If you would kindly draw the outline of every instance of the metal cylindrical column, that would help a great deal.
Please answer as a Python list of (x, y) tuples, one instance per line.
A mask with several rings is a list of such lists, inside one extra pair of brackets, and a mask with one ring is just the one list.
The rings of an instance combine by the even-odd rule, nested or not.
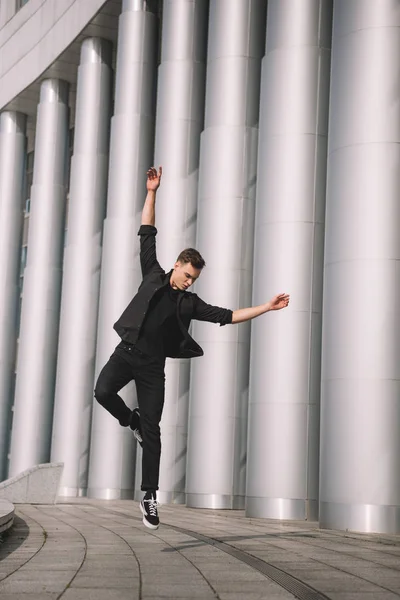
[[(112, 119), (107, 213), (104, 229), (95, 374), (96, 378), (119, 340), (112, 326), (136, 292), (141, 280), (138, 233), (142, 208), (146, 192), (146, 171), (152, 165), (154, 141), (155, 83), (157, 48), (157, 16), (149, 11), (150, 3), (136, 0), (124, 0), (119, 23), (116, 76), (115, 112)], [(93, 413), (88, 490), (89, 497), (106, 498), (117, 498), (132, 497), (134, 492), (135, 451), (136, 443), (131, 431), (123, 427), (95, 401)], [(125, 400), (132, 405), (134, 401), (134, 384), (130, 384), (122, 394)]]
[(52, 461), (63, 462), (64, 466), (59, 494), (66, 496), (82, 495), (86, 492), (91, 418), (93, 402), (93, 386), (99, 291), (100, 283), (101, 241), (106, 202), (112, 75), (111, 65), (112, 47), (110, 42), (96, 38), (88, 38), (82, 43), (80, 65), (78, 69), (77, 94), (73, 154), (71, 164), (67, 241), (64, 253), (64, 263), (55, 401), (51, 457)]
[(8, 111), (4, 111), (0, 116), (0, 482), (6, 477), (12, 399), (14, 388), (15, 355), (17, 336), (17, 319), (20, 290), (20, 263), (21, 241), (23, 225), (23, 209), (24, 171), (26, 152), (26, 116), (20, 113)]
[(31, 204), (27, 261), (24, 277), (13, 424), (9, 475), (14, 476), (30, 466), (49, 461), (52, 424), (59, 317), (65, 209), (68, 138), (68, 84), (55, 78), (42, 81), (37, 117), (33, 184), (31, 190)]
[[(197, 247), (208, 263), (196, 286), (197, 294), (209, 303), (233, 309), (251, 305), (255, 184), (256, 178), (261, 60), (264, 52), (266, 2), (262, 0), (211, 0), (210, 14), (206, 96), (205, 129), (201, 137)], [(194, 507), (227, 508), (243, 506), (245, 491), (245, 467), (250, 327), (248, 323), (237, 326), (228, 325), (222, 329), (209, 323), (194, 322), (193, 334), (205, 350), (205, 356), (192, 362), (187, 469), (187, 504)]]
[(319, 393), (325, 197), (330, 57), (332, 16), (332, 2), (328, 0), (270, 0), (268, 4), (266, 54), (263, 61), (258, 168), (253, 305), (257, 305), (266, 301), (276, 293), (287, 292), (291, 294), (290, 308), (280, 313), (271, 313), (254, 321), (252, 332), (246, 503), (247, 516), (282, 519), (316, 519), (318, 514)]
[[(160, 262), (167, 271), (173, 265), (182, 249), (195, 246), (200, 136), (204, 122), (204, 108), (207, 38), (208, 0), (166, 0), (163, 7), (162, 51), (158, 77), (158, 89), (155, 151), (155, 165), (162, 164), (164, 173), (161, 186), (157, 194), (156, 225), (159, 232), (157, 238), (157, 254)], [(190, 361), (166, 359), (166, 382), (165, 401), (161, 425), (162, 449), (158, 497), (162, 503), (185, 501), (185, 485), (188, 407), (189, 397)], [(140, 489), (140, 465), (138, 465), (136, 479), (135, 494), (139, 499), (143, 495)], [(138, 453), (138, 463), (142, 453)]]
[(399, 331), (400, 321), (397, 298), (400, 287), (400, 201), (400, 114), (397, 102), (400, 66), (400, 3), (394, 0), (371, 2), (337, 0), (334, 4), (334, 22), (329, 135), (323, 325), (320, 496), (320, 520), (322, 527), (394, 534), (400, 533), (400, 340)]

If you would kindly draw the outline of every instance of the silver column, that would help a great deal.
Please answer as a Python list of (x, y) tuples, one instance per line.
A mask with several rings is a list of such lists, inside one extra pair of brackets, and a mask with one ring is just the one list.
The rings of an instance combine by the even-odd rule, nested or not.
[(112, 46), (110, 42), (96, 38), (88, 38), (82, 43), (80, 64), (78, 71), (74, 145), (71, 168), (67, 239), (64, 254), (64, 263), (56, 385), (51, 460), (65, 463), (59, 493), (65, 496), (83, 495), (87, 486), (89, 442), (93, 397), (93, 386), (99, 290), (100, 282), (101, 240), (106, 200), (112, 76), (111, 64)]
[(64, 229), (68, 138), (68, 83), (50, 78), (42, 82), (37, 117), (34, 171), (31, 192), (31, 204), (27, 261), (24, 277), (13, 425), (9, 476), (13, 476), (33, 465), (49, 461), (53, 411), (54, 391), (58, 333)]
[[(196, 286), (196, 292), (208, 303), (234, 309), (251, 305), (255, 184), (256, 178), (261, 59), (264, 54), (266, 2), (262, 0), (213, 0), (210, 5), (210, 20), (207, 74), (205, 128), (201, 141), (197, 247), (208, 263)], [(205, 356), (192, 362), (187, 469), (187, 505), (195, 507), (224, 508), (240, 507), (244, 505), (250, 324), (229, 325), (222, 329), (213, 324), (194, 322), (193, 333), (205, 351)]]
[[(96, 378), (120, 339), (113, 329), (113, 325), (135, 293), (141, 281), (139, 258), (139, 243), (137, 234), (140, 223), (141, 212), (146, 192), (146, 171), (153, 162), (155, 93), (154, 88), (157, 48), (156, 16), (147, 9), (147, 2), (135, 0), (124, 0), (119, 25), (116, 77), (115, 113), (112, 119), (107, 214), (104, 226), (97, 347), (95, 372)], [(132, 497), (134, 492), (135, 451), (136, 443), (131, 432), (124, 428), (95, 401), (93, 413), (88, 492), (89, 497), (108, 498)], [(130, 384), (121, 395), (132, 406), (134, 401), (134, 385)]]
[(249, 416), (248, 469), (246, 508), (248, 516), (282, 519), (316, 519), (318, 512), (319, 396), (326, 161), (332, 9), (332, 2), (327, 0), (271, 0), (268, 4), (266, 54), (263, 63), (258, 170), (253, 304), (257, 305), (266, 301), (276, 293), (287, 292), (291, 294), (291, 306), (283, 312), (267, 314), (253, 322), (252, 337)]
[[(200, 136), (204, 122), (204, 108), (207, 38), (208, 0), (165, 0), (163, 7), (162, 51), (158, 77), (158, 89), (155, 154), (155, 165), (163, 164), (163, 180), (157, 195), (156, 224), (159, 232), (157, 238), (157, 251), (160, 262), (167, 271), (171, 267), (182, 249), (195, 246)], [(185, 501), (185, 483), (190, 364), (188, 360), (166, 359), (166, 383), (165, 402), (161, 424), (162, 449), (158, 498), (164, 503)], [(140, 464), (136, 475), (135, 496), (142, 497), (140, 490)], [(139, 461), (142, 453), (138, 453)]]
[(4, 111), (0, 116), (0, 481), (6, 478), (6, 468), (11, 420), (11, 408), (14, 385), (15, 356), (17, 336), (17, 319), (20, 290), (19, 284), (21, 239), (23, 226), (23, 211), (24, 173), (26, 150), (26, 116), (20, 113), (8, 111)]
[(400, 3), (394, 0), (368, 1), (351, 1), (339, 0), (335, 2), (329, 135), (323, 325), (320, 498), (320, 522), (323, 527), (395, 534), (400, 533), (400, 383), (400, 321), (397, 298), (400, 287), (399, 261), (400, 257), (400, 178), (400, 113), (398, 107), (400, 60)]

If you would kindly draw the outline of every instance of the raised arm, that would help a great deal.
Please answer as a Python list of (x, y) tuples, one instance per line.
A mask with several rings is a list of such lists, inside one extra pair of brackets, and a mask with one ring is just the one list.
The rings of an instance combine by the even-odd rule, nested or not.
[(279, 310), (284, 308), (288, 306), (289, 302), (290, 296), (284, 293), (283, 293), (276, 296), (266, 303), (261, 305), (247, 308), (240, 309), (233, 311), (232, 318), (232, 324), (244, 322), (259, 316), (267, 312), (274, 310)]
[(155, 207), (156, 193), (158, 188), (160, 184), (162, 173), (162, 168), (160, 165), (158, 173), (154, 166), (148, 170), (147, 175), (147, 194), (143, 208), (142, 215), (141, 224), (155, 226)]

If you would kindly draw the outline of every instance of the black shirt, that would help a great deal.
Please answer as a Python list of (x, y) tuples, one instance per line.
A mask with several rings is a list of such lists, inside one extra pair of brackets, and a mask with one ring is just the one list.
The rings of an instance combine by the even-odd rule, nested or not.
[[(136, 345), (141, 337), (141, 344), (145, 344), (144, 335), (142, 331), (150, 309), (153, 305), (153, 298), (165, 288), (171, 287), (169, 282), (172, 272), (166, 273), (158, 262), (156, 254), (156, 245), (155, 240), (157, 229), (151, 225), (142, 225), (139, 230), (140, 242), (140, 260), (143, 278), (138, 291), (115, 324), (114, 328), (122, 340), (131, 345)], [(166, 319), (162, 327), (164, 331), (163, 336), (164, 356), (175, 358), (191, 358), (203, 355), (203, 350), (191, 336), (188, 331), (192, 319), (225, 325), (232, 322), (232, 310), (215, 306), (206, 303), (194, 293), (177, 290), (176, 313), (176, 321), (179, 327), (175, 327), (173, 317)], [(153, 338), (156, 325), (150, 321), (150, 330), (153, 330)], [(151, 319), (155, 318), (154, 314)]]
[(151, 300), (149, 308), (142, 326), (136, 346), (140, 351), (149, 356), (155, 357), (160, 360), (165, 360), (166, 354), (165, 346), (170, 336), (176, 336), (176, 333), (179, 329), (177, 318), (177, 302), (179, 295), (179, 290), (174, 290), (170, 284), (168, 284), (155, 293)]

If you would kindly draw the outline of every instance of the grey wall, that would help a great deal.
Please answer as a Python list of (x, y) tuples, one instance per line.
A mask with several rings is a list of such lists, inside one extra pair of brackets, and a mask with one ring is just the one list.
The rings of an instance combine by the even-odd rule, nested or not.
[[(54, 60), (64, 51), (106, 2), (106, 0), (31, 0), (9, 21), (0, 30), (0, 110), (16, 96), (39, 77)], [(2, 6), (0, 16), (6, 20), (10, 16), (10, 9)], [(12, 4), (12, 0), (2, 0), (2, 5)]]
[(16, 13), (16, 0), (0, 0), (0, 28), (4, 26)]

